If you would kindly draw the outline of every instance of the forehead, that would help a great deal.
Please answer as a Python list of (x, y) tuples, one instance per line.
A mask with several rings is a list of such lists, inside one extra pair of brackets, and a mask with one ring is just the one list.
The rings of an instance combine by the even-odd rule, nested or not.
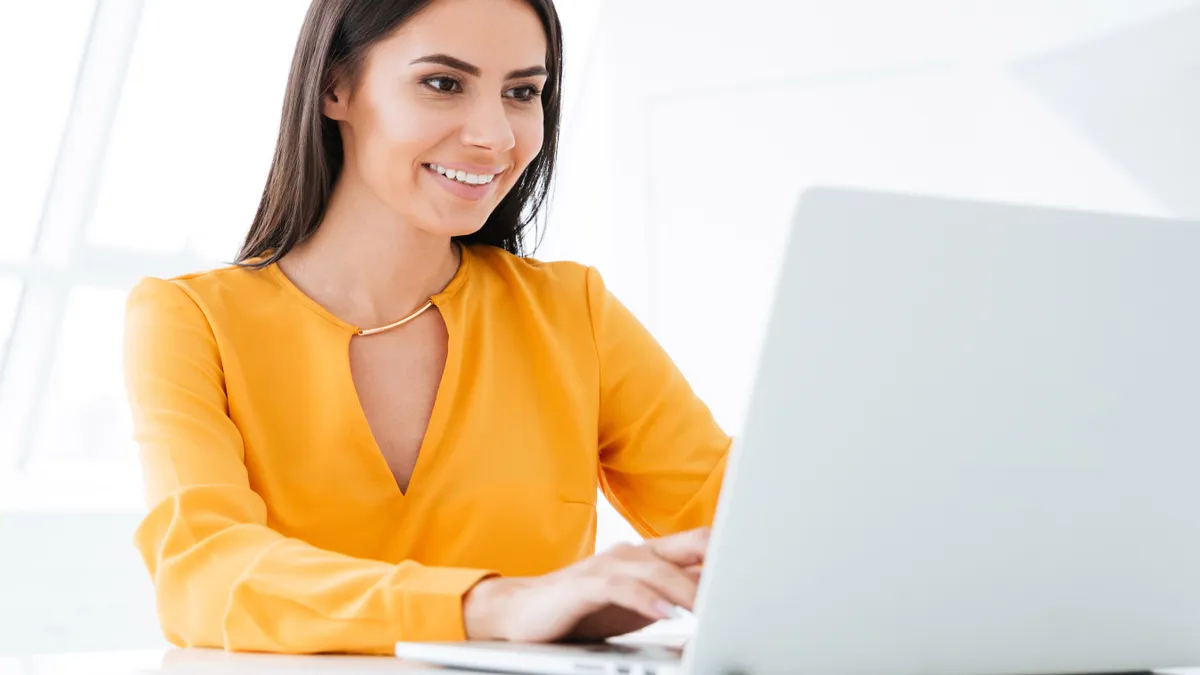
[(412, 59), (432, 54), (446, 54), (478, 66), (485, 77), (537, 65), (545, 65), (547, 45), (546, 35), (536, 11), (524, 0), (435, 0), (375, 47), (373, 57), (384, 56), (390, 61), (406, 66)]

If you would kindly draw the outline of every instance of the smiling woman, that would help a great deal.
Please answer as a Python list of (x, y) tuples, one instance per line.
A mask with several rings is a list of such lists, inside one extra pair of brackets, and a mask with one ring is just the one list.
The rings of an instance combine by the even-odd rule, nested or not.
[[(440, 229), (469, 243), (484, 243), (520, 254), (523, 232), (542, 204), (552, 180), (561, 109), (562, 46), (559, 21), (551, 3), (514, 0), (497, 5), (448, 0), (433, 5), (428, 0), (371, 4), (332, 2), (313, 4), (297, 53), (310, 52), (294, 63), (285, 100), (284, 121), (264, 198), (240, 257), (262, 267), (282, 259), (294, 246), (310, 238), (325, 221), (337, 178), (344, 172), (370, 192), (373, 198), (426, 227)], [(470, 208), (454, 201), (443, 203), (435, 192), (421, 192), (435, 163), (459, 182), (437, 179), (430, 181), (474, 202)], [(479, 176), (492, 176), (491, 189), (457, 190), (460, 183), (479, 183)], [(475, 63), (496, 65), (485, 70)]]
[[(605, 637), (637, 629), (692, 605), (730, 442), (664, 351), (589, 267), (523, 258), (527, 231), (536, 222), (552, 178), (559, 121), (562, 46), (558, 18), (551, 0), (316, 0), (309, 11), (294, 56), (274, 162), (237, 265), (167, 280), (143, 279), (128, 298), (125, 371), (150, 508), (136, 542), (154, 582), (163, 632), (177, 645), (280, 652), (389, 651), (398, 640), (503, 639), (545, 641), (569, 637)], [(595, 555), (597, 487), (648, 542)]]

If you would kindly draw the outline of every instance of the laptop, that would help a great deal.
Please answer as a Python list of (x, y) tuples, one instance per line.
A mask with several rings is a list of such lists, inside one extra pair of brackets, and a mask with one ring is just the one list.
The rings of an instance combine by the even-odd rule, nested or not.
[(398, 644), (398, 657), (447, 666), (519, 673), (637, 675), (1001, 675), (1136, 671), (1200, 665), (1200, 223), (821, 188), (804, 194), (797, 208), (745, 427), (730, 459), (697, 605), (695, 631), (683, 650), (622, 645)]

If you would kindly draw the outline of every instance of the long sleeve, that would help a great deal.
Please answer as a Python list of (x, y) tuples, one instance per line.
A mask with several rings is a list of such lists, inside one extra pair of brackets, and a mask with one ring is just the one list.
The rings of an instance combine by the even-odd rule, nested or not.
[(600, 478), (602, 488), (613, 506), (645, 537), (661, 536), (712, 524), (731, 440), (718, 426), (706, 405), (700, 400), (670, 358), (634, 315), (606, 290), (598, 271), (587, 269), (587, 291), (599, 366), (600, 391), (599, 432)]
[(463, 640), (462, 595), (489, 572), (472, 569), (429, 567), (408, 561), (396, 564), (350, 557), (283, 536), (267, 526), (267, 506), (248, 481), (242, 436), (227, 412), (226, 383), (219, 346), (204, 312), (182, 285), (150, 278), (133, 289), (126, 307), (125, 375), (145, 480), (149, 512), (134, 537), (155, 586), (160, 623), (167, 638), (178, 646), (221, 647), (229, 650), (300, 653), (333, 652), (387, 653), (398, 640)]

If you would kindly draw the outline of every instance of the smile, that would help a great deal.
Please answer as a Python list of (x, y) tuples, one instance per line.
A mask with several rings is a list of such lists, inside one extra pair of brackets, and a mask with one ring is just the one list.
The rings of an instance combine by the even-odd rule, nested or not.
[(436, 164), (426, 164), (425, 167), (450, 180), (469, 185), (485, 185), (491, 183), (497, 174), (479, 174), (469, 173), (459, 170), (448, 169)]
[[(428, 173), (431, 179), (448, 192), (458, 198), (471, 202), (482, 203), (492, 198), (499, 189), (500, 183), (495, 181), (496, 177), (504, 173), (505, 169), (501, 169), (494, 173), (480, 174), (466, 172), (431, 163), (421, 165)], [(489, 167), (479, 167), (487, 170)]]

